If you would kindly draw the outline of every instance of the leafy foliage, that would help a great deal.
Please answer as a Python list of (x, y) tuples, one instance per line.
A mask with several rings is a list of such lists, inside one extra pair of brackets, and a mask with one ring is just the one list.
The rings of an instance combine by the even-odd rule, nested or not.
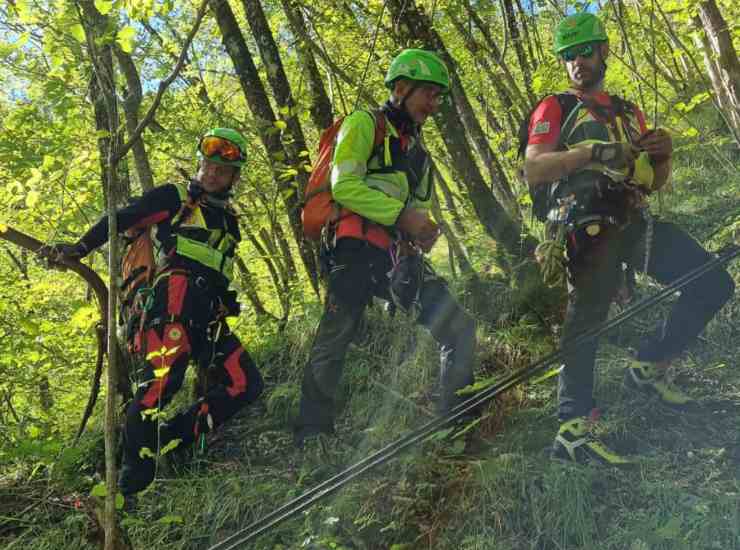
[[(708, 414), (681, 420), (645, 407), (630, 408), (618, 399), (618, 348), (606, 347), (598, 390), (612, 407), (616, 440), (639, 447), (647, 457), (637, 472), (623, 473), (550, 464), (539, 453), (552, 439), (552, 378), (517, 389), (489, 408), (486, 418), (461, 437), (439, 432), (417, 451), (266, 536), (260, 548), (366, 548), (739, 548), (737, 465), (737, 349), (740, 308), (736, 297), (679, 365), (680, 376), (694, 383)], [(156, 183), (194, 172), (196, 138), (212, 126), (233, 126), (254, 144), (235, 197), (245, 238), (237, 253), (245, 266), (236, 285), (253, 307), (231, 327), (245, 340), (269, 382), (264, 407), (243, 413), (211, 447), (208, 462), (198, 458), (155, 484), (149, 499), (123, 522), (138, 547), (201, 548), (311, 486), (332, 468), (314, 469), (295, 456), (285, 429), (299, 402), (301, 373), (321, 309), (302, 264), (282, 197), (299, 192), (297, 181), (308, 171), (320, 130), (313, 121), (314, 98), (301, 44), (314, 56), (336, 116), (385, 100), (384, 73), (389, 60), (406, 44), (382, 0), (297, 4), (307, 29), (303, 37), (289, 24), (282, 1), (262, 1), (290, 83), (293, 106), (280, 106), (269, 88), (267, 98), (278, 118), (272, 122), (254, 115), (214, 21), (209, 15), (193, 42), (186, 65), (141, 138)], [(535, 99), (566, 87), (564, 72), (550, 50), (551, 32), (562, 14), (578, 7), (596, 10), (608, 22), (611, 50), (607, 87), (641, 104), (650, 123), (668, 127), (676, 138), (675, 192), (654, 198), (654, 209), (685, 227), (712, 250), (738, 241), (738, 149), (705, 71), (697, 18), (700, 0), (648, 2), (525, 2), (515, 11), (529, 72), (522, 66), (500, 3), (489, 0), (417, 0), (458, 64), (459, 77), (494, 155), (518, 200), (523, 233), (543, 231), (530, 217), (526, 186), (518, 182), (515, 131)], [(89, 43), (75, 1), (17, 0), (0, 8), (0, 233), (13, 226), (46, 242), (73, 241), (105, 211), (100, 141), (114, 137), (96, 126), (96, 94), (89, 48), (109, 44), (131, 60), (142, 83), (141, 115), (152, 103), (158, 82), (169, 74), (194, 17), (196, 3), (167, 0), (96, 0), (92, 3), (106, 23), (102, 38)], [(98, 410), (91, 429), (76, 446), (70, 443), (88, 396), (98, 311), (78, 279), (46, 268), (26, 252), (0, 240), (0, 506), (0, 541), (28, 548), (90, 548), (84, 534), (95, 532), (81, 505), (87, 494), (103, 498), (98, 477), (103, 468)], [(482, 386), (553, 348), (562, 309), (522, 306), (502, 272), (495, 243), (486, 235), (435, 125), (425, 126), (425, 138), (450, 192), (439, 195), (443, 215), (475, 269), (475, 279), (454, 278), (461, 260), (440, 242), (431, 259), (479, 321), (478, 377)], [(341, 393), (343, 426), (332, 460), (344, 465), (391, 440), (428, 416), (438, 357), (429, 336), (412, 328), (400, 315), (393, 319), (373, 307), (348, 360)], [(291, 120), (297, 120), (310, 143), (291, 160), (283, 152), (269, 156), (261, 141), (266, 136), (292, 144)], [(263, 81), (274, 67), (263, 63), (239, 2), (230, 2)], [(740, 48), (739, 4), (728, 0), (717, 1), (736, 49)], [(137, 164), (131, 153), (122, 161), (123, 180), (134, 196), (142, 192)], [(644, 327), (666, 314), (662, 308), (614, 337), (630, 343)], [(146, 449), (163, 467), (181, 451), (178, 439), (160, 449)], [(121, 110), (132, 91), (119, 63), (115, 78)], [(106, 271), (105, 249), (89, 258), (95, 270)], [(487, 174), (491, 160), (476, 152), (475, 160)], [(485, 453), (475, 448), (470, 436), (483, 438)], [(162, 349), (162, 362), (177, 349)]]

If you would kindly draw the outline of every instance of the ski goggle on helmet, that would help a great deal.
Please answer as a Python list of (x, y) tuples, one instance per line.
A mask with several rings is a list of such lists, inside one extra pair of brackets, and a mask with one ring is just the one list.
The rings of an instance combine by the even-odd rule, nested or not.
[(201, 139), (198, 146), (198, 157), (200, 161), (204, 159), (217, 164), (232, 166), (240, 168), (246, 163), (246, 156), (245, 152), (246, 144), (246, 140), (242, 137), (240, 133), (234, 130), (225, 128), (215, 128), (204, 135)]

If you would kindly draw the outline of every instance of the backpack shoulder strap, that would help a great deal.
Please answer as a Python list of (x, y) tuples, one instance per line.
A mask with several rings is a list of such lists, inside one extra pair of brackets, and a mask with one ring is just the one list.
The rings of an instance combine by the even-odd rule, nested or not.
[(577, 120), (577, 116), (579, 109), (585, 105), (579, 97), (572, 93), (564, 92), (566, 93), (560, 93), (555, 96), (560, 104), (562, 113), (561, 118), (561, 129), (558, 141), (558, 150), (565, 149), (565, 144), (566, 136), (570, 135)]
[(380, 161), (382, 167), (390, 166), (392, 163), (390, 148), (390, 135), (388, 130), (386, 117), (382, 109), (365, 110), (372, 117), (375, 122), (375, 130), (373, 148), (373, 152), (383, 143), (383, 149)]
[(374, 144), (378, 145), (383, 142), (388, 132), (387, 129), (387, 120), (383, 111), (379, 109), (372, 110), (372, 112), (375, 122), (375, 133)]
[(178, 184), (174, 184), (176, 187), (180, 196), (181, 204), (178, 210), (172, 219), (171, 227), (174, 232), (190, 215), (199, 204), (201, 199), (194, 199), (188, 191), (186, 187)]

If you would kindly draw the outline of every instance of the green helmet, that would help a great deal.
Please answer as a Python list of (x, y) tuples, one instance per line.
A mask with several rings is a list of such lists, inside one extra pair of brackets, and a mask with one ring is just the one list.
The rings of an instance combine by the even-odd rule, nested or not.
[(559, 23), (555, 32), (554, 45), (554, 50), (556, 55), (573, 46), (591, 42), (604, 42), (608, 40), (605, 29), (601, 21), (594, 15), (590, 13), (577, 13), (566, 18)]
[[(233, 166), (240, 168), (244, 166), (246, 162), (246, 155), (247, 141), (238, 131), (228, 128), (213, 128), (203, 135), (198, 145), (197, 156), (200, 161), (206, 159), (210, 162), (222, 165)], [(214, 137), (223, 139), (234, 145), (238, 148), (238, 155), (229, 150), (218, 150), (218, 144), (212, 145), (206, 139), (210, 137)], [(208, 154), (209, 147), (214, 147), (213, 153)], [(227, 158), (231, 156), (235, 158)]]
[(384, 81), (387, 88), (392, 89), (395, 81), (400, 78), (407, 78), (414, 81), (423, 82), (430, 82), (439, 85), (447, 92), (449, 86), (449, 71), (438, 55), (430, 51), (418, 49), (406, 49), (392, 60)]

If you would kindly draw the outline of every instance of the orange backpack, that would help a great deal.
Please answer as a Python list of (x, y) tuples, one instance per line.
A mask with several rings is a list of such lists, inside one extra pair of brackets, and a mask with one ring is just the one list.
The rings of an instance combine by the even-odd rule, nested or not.
[[(156, 223), (143, 227), (132, 228), (124, 232), (124, 250), (122, 255), (121, 264), (120, 307), (120, 322), (125, 328), (125, 338), (130, 351), (134, 352), (138, 350), (140, 343), (136, 337), (142, 328), (146, 306), (146, 299), (144, 295), (153, 283), (157, 266), (155, 255), (155, 247), (152, 236)], [(177, 228), (191, 213), (198, 201), (193, 199), (188, 195), (181, 205), (177, 213), (172, 219), (173, 230)]]
[[(318, 149), (318, 156), (313, 166), (304, 194), (301, 216), (304, 235), (311, 240), (319, 240), (324, 226), (337, 220), (342, 216), (339, 206), (332, 200), (330, 176), (335, 143), (338, 134), (345, 117), (340, 117), (328, 128), (323, 131), (320, 137)], [(375, 120), (374, 148), (383, 142), (386, 136), (386, 117), (380, 110), (368, 111)]]

